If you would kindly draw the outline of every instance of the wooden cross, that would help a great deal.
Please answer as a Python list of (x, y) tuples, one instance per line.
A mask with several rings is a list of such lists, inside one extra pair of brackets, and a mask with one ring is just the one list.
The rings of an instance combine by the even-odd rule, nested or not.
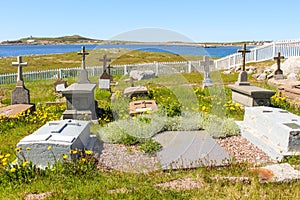
[(12, 66), (18, 66), (18, 69), (17, 82), (21, 82), (19, 81), (23, 82), (22, 70), (22, 66), (27, 66), (27, 62), (22, 62), (22, 56), (18, 56), (17, 58), (17, 62), (12, 62)]
[(245, 67), (246, 57), (246, 53), (250, 53), (251, 51), (246, 49), (246, 44), (243, 44), (243, 49), (238, 50), (238, 53), (242, 53), (242, 71), (245, 71)]
[(103, 73), (106, 69), (107, 62), (111, 62), (111, 59), (106, 57), (108, 56), (105, 54), (104, 54), (103, 58), (98, 60), (101, 62), (103, 62)]
[(277, 57), (274, 57), (274, 60), (277, 60), (277, 70), (281, 71), (280, 67), (281, 59), (284, 59), (284, 56), (281, 56), (281, 54), (279, 51)]
[(85, 69), (85, 56), (89, 54), (89, 53), (85, 51), (85, 46), (82, 46), (82, 49), (79, 53), (78, 51), (78, 55), (82, 55), (82, 68)]

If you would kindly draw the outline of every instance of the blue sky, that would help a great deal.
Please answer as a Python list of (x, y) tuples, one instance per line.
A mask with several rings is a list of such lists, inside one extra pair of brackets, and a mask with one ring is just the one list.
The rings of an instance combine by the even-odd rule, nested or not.
[(0, 30), (0, 41), (17, 39), (30, 36), (41, 37), (54, 37), (78, 34), (87, 37), (99, 39), (110, 39), (121, 33), (138, 29), (151, 28), (156, 28), (170, 30), (181, 34), (196, 42), (210, 42), (214, 41), (221, 42), (253, 40), (269, 40), (298, 39), (300, 34), (300, 0), (287, 0), (283, 1), (267, 0), (183, 0), (149, 0), (145, 1), (139, 0), (54, 0), (10, 0), (8, 1), (1, 1), (0, 6), (1, 27)]

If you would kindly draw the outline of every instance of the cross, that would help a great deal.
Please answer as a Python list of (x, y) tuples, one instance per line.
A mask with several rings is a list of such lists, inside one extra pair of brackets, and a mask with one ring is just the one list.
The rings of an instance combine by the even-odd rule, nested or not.
[(281, 59), (284, 59), (284, 57), (283, 55), (282, 57), (280, 52), (278, 52), (278, 56), (273, 58), (275, 59), (273, 60), (277, 60), (277, 70), (281, 71), (280, 70), (280, 67)]
[(18, 66), (18, 69), (17, 82), (21, 82), (19, 81), (23, 82), (22, 70), (22, 66), (27, 66), (27, 62), (22, 62), (22, 56), (18, 56), (17, 58), (17, 62), (12, 62), (12, 66)]
[(203, 59), (203, 61), (200, 61), (200, 65), (203, 65), (204, 67), (204, 77), (205, 75), (204, 79), (208, 79), (210, 78), (209, 73), (209, 67), (214, 64), (214, 61), (210, 60), (209, 61), (209, 56), (204, 56)]
[(89, 54), (89, 53), (85, 51), (85, 46), (82, 46), (82, 49), (79, 53), (78, 51), (78, 55), (82, 55), (82, 68), (85, 69), (85, 56)]
[(105, 54), (104, 54), (103, 58), (98, 60), (101, 62), (103, 61), (103, 73), (106, 69), (107, 62), (111, 62), (111, 59), (106, 57), (108, 56)]
[(242, 71), (245, 71), (245, 67), (246, 57), (246, 53), (250, 53), (251, 51), (246, 49), (246, 45), (244, 42), (243, 47), (243, 49), (238, 50), (238, 53), (242, 53)]

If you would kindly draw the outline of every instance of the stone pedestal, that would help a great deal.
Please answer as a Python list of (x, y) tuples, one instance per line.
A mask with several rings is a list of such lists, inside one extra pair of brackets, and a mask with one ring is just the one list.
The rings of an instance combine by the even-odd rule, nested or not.
[(281, 109), (261, 106), (262, 107), (246, 107), (245, 110), (244, 121), (237, 123), (241, 129), (241, 134), (255, 145), (261, 149), (272, 158), (278, 160), (282, 160), (283, 156), (294, 155), (300, 155), (300, 117)]
[(270, 104), (270, 97), (274, 95), (276, 93), (273, 91), (261, 88), (255, 86), (245, 85), (228, 85), (228, 86), (232, 91), (232, 100), (236, 102), (240, 103), (243, 105), (252, 107), (253, 106), (269, 106)]
[(96, 86), (96, 84), (90, 83), (83, 84), (79, 83), (74, 83), (62, 91), (63, 96), (67, 97), (66, 98), (67, 104), (67, 108), (65, 112), (63, 114), (63, 119), (72, 119), (91, 120), (97, 120), (96, 105), (94, 98), (94, 90)]
[(250, 84), (248, 81), (248, 75), (246, 71), (242, 71), (239, 73), (238, 80), (235, 84), (235, 85), (244, 86), (249, 86)]
[(209, 78), (202, 81), (202, 88), (209, 87), (211, 87), (213, 85), (213, 81)]
[(11, 104), (30, 104), (30, 93), (28, 89), (27, 90), (24, 86), (20, 86), (16, 85), (18, 86), (12, 91), (12, 97)]
[[(69, 120), (51, 121), (46, 124), (32, 134), (25, 137), (16, 145), (22, 148), (22, 155), (17, 155), (21, 159), (25, 157), (28, 161), (32, 161), (33, 164), (39, 167), (44, 168), (48, 166), (53, 164), (57, 159), (62, 160), (64, 155), (69, 155), (67, 159), (71, 159), (70, 150), (92, 150), (96, 152), (101, 152), (101, 144), (95, 135), (90, 135), (90, 127), (89, 122), (85, 121), (73, 120)], [(30, 148), (30, 150), (26, 150), (26, 148)]]

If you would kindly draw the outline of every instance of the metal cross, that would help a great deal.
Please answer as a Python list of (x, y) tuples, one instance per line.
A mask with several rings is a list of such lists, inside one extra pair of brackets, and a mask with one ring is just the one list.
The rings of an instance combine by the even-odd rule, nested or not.
[(283, 55), (282, 57), (280, 52), (278, 52), (278, 56), (273, 58), (275, 59), (273, 60), (277, 60), (277, 70), (280, 70), (280, 67), (281, 59), (284, 59), (284, 57)]
[(204, 67), (204, 79), (208, 79), (210, 78), (209, 75), (209, 67), (214, 64), (214, 61), (209, 59), (209, 56), (204, 56), (203, 59), (203, 61), (200, 61), (200, 65), (203, 65)]
[(82, 68), (85, 69), (85, 56), (89, 54), (89, 53), (85, 51), (85, 46), (82, 46), (82, 49), (79, 53), (78, 51), (78, 55), (82, 55)]
[(111, 62), (111, 59), (106, 57), (108, 56), (105, 54), (104, 54), (103, 58), (98, 60), (101, 62), (103, 62), (103, 73), (106, 69), (107, 62)]
[(246, 49), (246, 44), (243, 44), (243, 49), (238, 50), (238, 53), (242, 53), (242, 71), (245, 71), (245, 67), (246, 57), (246, 53), (250, 53), (251, 51)]
[(18, 56), (17, 58), (17, 62), (12, 62), (12, 66), (18, 66), (18, 69), (17, 82), (22, 81), (23, 81), (22, 70), (22, 66), (27, 66), (27, 62), (22, 62), (22, 56)]

